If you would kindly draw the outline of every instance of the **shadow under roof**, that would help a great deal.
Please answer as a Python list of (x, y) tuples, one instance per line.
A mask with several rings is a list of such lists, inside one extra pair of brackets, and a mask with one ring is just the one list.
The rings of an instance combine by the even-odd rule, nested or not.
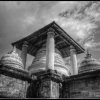
[(55, 38), (54, 36), (55, 40), (55, 47), (60, 50), (61, 53), (63, 57), (68, 57), (70, 54), (69, 49), (70, 51), (70, 45), (75, 46), (73, 47), (77, 50), (76, 51), (77, 54), (84, 53), (85, 50), (74, 40), (58, 25), (57, 25), (55, 21), (53, 21), (53, 22), (40, 29), (35, 32), (34, 32), (28, 36), (17, 41), (12, 43), (13, 47), (15, 45), (17, 49), (22, 50), (22, 46), (25, 40), (26, 41), (28, 42), (28, 49), (27, 53), (33, 56), (35, 56), (38, 49), (39, 50), (42, 46), (42, 45), (46, 43), (47, 37), (47, 35), (48, 29), (52, 28), (53, 29), (55, 33)]

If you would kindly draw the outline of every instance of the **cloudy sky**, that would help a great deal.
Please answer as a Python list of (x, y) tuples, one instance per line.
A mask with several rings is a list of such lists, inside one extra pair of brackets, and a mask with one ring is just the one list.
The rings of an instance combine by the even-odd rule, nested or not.
[(79, 43), (83, 45), (85, 49), (90, 49), (93, 57), (99, 60), (100, 58), (100, 2), (98, 1), (0, 1), (0, 57), (12, 49), (11, 43), (16, 41), (26, 36), (31, 34), (33, 32), (55, 20), (57, 23), (59, 25), (72, 37)]

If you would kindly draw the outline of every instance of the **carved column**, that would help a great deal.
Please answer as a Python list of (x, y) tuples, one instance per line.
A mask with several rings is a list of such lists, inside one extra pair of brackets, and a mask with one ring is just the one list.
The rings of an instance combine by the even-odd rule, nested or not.
[[(25, 41), (22, 46), (22, 48), (21, 57), (23, 62), (24, 68), (24, 70), (26, 70), (26, 66), (27, 54), (28, 43), (29, 42)], [(26, 93), (28, 84), (27, 82), (23, 82), (24, 93), (24, 97), (26, 97)]]
[[(55, 45), (54, 36), (55, 34), (53, 29), (51, 27), (48, 31), (47, 35), (47, 39), (46, 50), (46, 67), (47, 71), (49, 68), (50, 70), (54, 70), (54, 66), (55, 52)], [(50, 98), (57, 98), (57, 95), (55, 95), (59, 93), (56, 91), (57, 87), (57, 83), (51, 80), (49, 82), (49, 87), (50, 85), (49, 89), (50, 88), (49, 92)], [(54, 92), (54, 90), (55, 90), (55, 91)]]
[(26, 65), (27, 53), (28, 43), (29, 42), (25, 41), (22, 46), (22, 50), (21, 57), (24, 65), (24, 69), (26, 69)]
[(46, 51), (46, 68), (47, 70), (50, 69), (54, 70), (54, 54), (55, 50), (54, 37), (54, 31), (53, 30), (49, 30), (47, 34), (47, 38)]
[(78, 73), (77, 60), (77, 59), (75, 50), (73, 46), (70, 46), (70, 58), (73, 71), (73, 75), (79, 74)]

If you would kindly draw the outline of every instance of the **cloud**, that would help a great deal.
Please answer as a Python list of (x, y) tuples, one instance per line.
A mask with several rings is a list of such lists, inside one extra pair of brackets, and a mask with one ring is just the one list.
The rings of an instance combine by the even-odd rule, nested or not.
[[(92, 36), (91, 35), (96, 33), (96, 29), (99, 29), (100, 23), (100, 17), (99, 10), (100, 12), (99, 5), (100, 3), (87, 1), (42, 1), (44, 2), (38, 1), (0, 1), (0, 48), (0, 54), (5, 52), (11, 50), (11, 48), (10, 44), (28, 35), (29, 35), (40, 28), (50, 23), (50, 22), (55, 20), (65, 31), (77, 41), (81, 44), (84, 40), (88, 38), (88, 36)], [(64, 17), (59, 16), (60, 13), (65, 12)], [(92, 46), (94, 42), (96, 43), (95, 41), (91, 44)], [(6, 42), (1, 42), (4, 40)]]
[(91, 48), (96, 46), (96, 44), (100, 44), (93, 41), (89, 40), (91, 41), (85, 42), (83, 41), (86, 39), (90, 36), (96, 33), (96, 31), (99, 27), (100, 23), (98, 23), (98, 21), (100, 22), (100, 2), (95, 2), (89, 1), (87, 2), (85, 1), (81, 2), (77, 2), (77, 4), (70, 10), (66, 10), (65, 12), (61, 13), (60, 12), (60, 16), (61, 16), (67, 19), (67, 20), (64, 25), (67, 29), (68, 26), (69, 28), (72, 32), (69, 33), (72, 33), (73, 31), (73, 35), (74, 33), (77, 37), (79, 43), (83, 43), (84, 42), (84, 46), (88, 48), (88, 47)]
[[(4, 55), (6, 53), (12, 49), (11, 45), (10, 45), (11, 43), (16, 41), (32, 33), (38, 29), (44, 26), (45, 24), (46, 26), (46, 19), (43, 20), (42, 17), (47, 15), (45, 14), (47, 13), (43, 13), (50, 9), (52, 5), (56, 3), (57, 2), (50, 3), (52, 2), (48, 2), (32, 1), (0, 1), (0, 57)], [(29, 59), (27, 63), (28, 66), (29, 64), (29, 62), (33, 59), (32, 57), (28, 57)], [(41, 15), (44, 14), (46, 15)]]
[(96, 42), (90, 41), (86, 43), (85, 44), (84, 46), (90, 50), (95, 51), (100, 51), (100, 43), (98, 42), (99, 43)]

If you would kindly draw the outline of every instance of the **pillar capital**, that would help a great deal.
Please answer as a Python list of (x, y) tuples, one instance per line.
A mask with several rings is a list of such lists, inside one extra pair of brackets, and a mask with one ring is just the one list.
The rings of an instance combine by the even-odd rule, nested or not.
[(48, 32), (54, 32), (56, 31), (52, 28), (50, 28), (49, 27)]
[(28, 43), (29, 42), (25, 41), (23, 42), (23, 46), (24, 46), (28, 47)]
[(55, 30), (53, 28), (49, 28), (47, 34), (49, 36), (54, 36), (55, 34)]
[(76, 51), (75, 47), (71, 45), (70, 48), (70, 52), (76, 53)]

